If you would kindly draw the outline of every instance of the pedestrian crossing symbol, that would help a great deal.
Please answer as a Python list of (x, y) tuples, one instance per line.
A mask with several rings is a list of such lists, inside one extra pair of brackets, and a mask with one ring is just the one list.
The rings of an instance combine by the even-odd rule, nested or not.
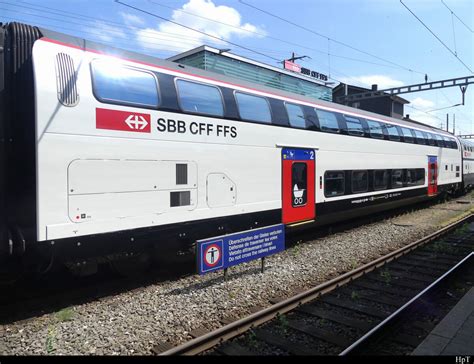
[(203, 263), (202, 270), (204, 272), (208, 270), (213, 270), (219, 268), (223, 266), (223, 240), (215, 240), (217, 241), (212, 241), (201, 245), (202, 263)]

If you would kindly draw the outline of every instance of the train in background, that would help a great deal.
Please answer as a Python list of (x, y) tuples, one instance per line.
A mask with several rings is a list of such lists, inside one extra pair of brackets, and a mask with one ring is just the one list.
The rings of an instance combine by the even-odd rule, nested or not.
[(79, 274), (93, 273), (100, 263), (109, 262), (116, 267), (129, 266), (130, 256), (145, 261), (193, 251), (194, 242), (199, 239), (281, 223), (285, 224), (289, 234), (298, 229), (312, 228), (427, 200), (446, 194), (457, 194), (474, 185), (473, 145), (439, 129), (285, 92), (147, 56), (110, 47), (26, 24), (8, 23), (0, 26), (0, 46), (3, 50), (0, 62), (0, 272), (7, 276), (20, 271), (46, 272), (59, 262)]

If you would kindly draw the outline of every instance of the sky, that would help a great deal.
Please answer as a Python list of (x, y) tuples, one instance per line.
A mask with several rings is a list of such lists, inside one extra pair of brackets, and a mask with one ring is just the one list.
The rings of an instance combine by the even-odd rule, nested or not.
[[(334, 86), (341, 82), (369, 88), (374, 83), (381, 89), (423, 83), (427, 74), (429, 82), (474, 75), (474, 0), (228, 0), (119, 0), (122, 4), (112, 0), (0, 0), (0, 22), (19, 21), (121, 48), (164, 58), (205, 44), (274, 66), (281, 67), (280, 61), (290, 58), (293, 52), (298, 56), (308, 56), (296, 62), (302, 66), (330, 76)], [(454, 118), (456, 123), (456, 134), (474, 134), (474, 83), (467, 88), (464, 105), (452, 106), (462, 103), (462, 95), (458, 86), (448, 88), (398, 95), (410, 101), (404, 108), (410, 118), (438, 127), (446, 128), (447, 113), (451, 132)]]

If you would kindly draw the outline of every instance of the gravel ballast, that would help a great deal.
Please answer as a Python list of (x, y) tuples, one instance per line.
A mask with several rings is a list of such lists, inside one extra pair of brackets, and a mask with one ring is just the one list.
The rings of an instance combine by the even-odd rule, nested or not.
[(225, 282), (221, 271), (202, 276), (194, 275), (167, 282), (162, 282), (138, 289), (79, 305), (41, 316), (0, 326), (0, 355), (48, 354), (63, 355), (93, 354), (98, 355), (150, 355), (152, 346), (161, 342), (180, 343), (192, 339), (190, 332), (198, 328), (214, 329), (221, 326), (219, 320), (230, 316), (238, 318), (250, 313), (253, 306), (270, 306), (269, 299), (276, 297), (287, 297), (296, 291), (309, 288), (388, 253), (428, 234), (451, 222), (472, 208), (474, 199), (464, 196), (461, 200), (471, 200), (471, 204), (458, 204), (452, 201), (383, 221), (371, 224), (296, 245), (279, 254), (266, 258), (266, 271), (260, 274), (260, 260), (230, 268), (228, 278)]

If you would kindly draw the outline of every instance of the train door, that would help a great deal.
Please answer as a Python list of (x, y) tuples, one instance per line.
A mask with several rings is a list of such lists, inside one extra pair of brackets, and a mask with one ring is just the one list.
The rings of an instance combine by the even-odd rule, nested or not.
[(428, 196), (432, 196), (437, 194), (437, 190), (438, 170), (437, 157), (435, 156), (429, 156), (428, 159)]
[(282, 222), (286, 224), (311, 220), (315, 218), (315, 151), (310, 149), (282, 148)]

